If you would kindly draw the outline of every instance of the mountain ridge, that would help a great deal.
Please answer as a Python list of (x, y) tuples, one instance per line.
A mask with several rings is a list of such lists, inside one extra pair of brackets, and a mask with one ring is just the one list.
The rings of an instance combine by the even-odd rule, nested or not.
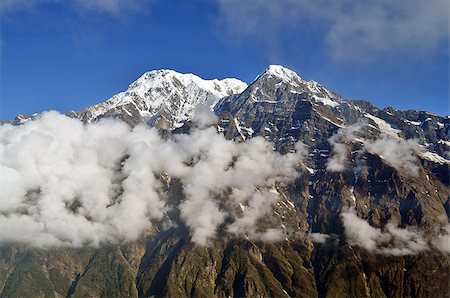
[[(0, 286), (2, 296), (28, 296), (38, 293), (47, 296), (171, 296), (240, 297), (245, 296), (276, 297), (447, 297), (450, 284), (450, 224), (449, 142), (450, 119), (422, 111), (402, 111), (391, 108), (379, 109), (368, 102), (346, 100), (313, 81), (305, 81), (294, 72), (279, 66), (270, 66), (247, 86), (235, 81), (238, 93), (225, 86), (221, 97), (208, 88), (184, 83), (174, 75), (180, 84), (174, 82), (169, 70), (168, 88), (154, 91), (168, 106), (157, 103), (154, 114), (142, 116), (139, 111), (149, 111), (149, 105), (141, 109), (139, 105), (153, 98), (143, 96), (155, 87), (144, 84), (146, 80), (166, 72), (149, 72), (130, 89), (143, 87), (139, 92), (123, 94), (125, 105), (97, 114), (95, 108), (67, 114), (84, 122), (88, 128), (115, 124), (113, 133), (124, 131), (114, 144), (119, 148), (129, 134), (142, 133), (148, 125), (156, 128), (121, 157), (116, 168), (114, 195), (121, 199), (123, 188), (133, 184), (132, 165), (145, 177), (155, 181), (159, 200), (151, 205), (153, 211), (164, 204), (163, 220), (155, 215), (151, 231), (130, 242), (110, 243), (95, 247), (41, 249), (13, 243), (0, 247)], [(226, 156), (230, 162), (213, 164), (212, 169), (227, 171), (242, 164), (244, 172), (231, 175), (235, 184), (216, 192), (192, 192), (192, 185), (222, 185), (226, 179), (214, 176), (214, 171), (201, 171), (183, 176), (145, 170), (154, 163), (166, 162), (173, 171), (172, 164), (180, 163), (183, 169), (206, 166), (211, 153), (216, 158)], [(244, 182), (267, 172), (287, 173), (283, 167), (267, 168), (268, 163), (285, 159), (297, 172), (293, 180), (261, 179), (264, 183), (248, 190)], [(254, 152), (241, 156), (229, 151), (231, 144), (249, 149), (259, 145), (269, 152), (272, 146), (277, 153), (246, 166), (248, 161), (255, 161)], [(206, 104), (216, 112), (206, 128), (200, 128), (194, 117), (194, 107)], [(211, 226), (218, 227), (206, 246), (193, 241), (195, 224), (203, 234)], [(65, 207), (76, 217), (86, 207), (76, 198)], [(186, 160), (178, 160), (176, 149), (186, 147), (197, 153)], [(134, 216), (124, 213), (127, 220), (123, 227), (129, 229), (142, 210), (133, 210)], [(110, 156), (103, 146), (106, 138), (93, 141), (104, 156)], [(115, 199), (104, 210), (121, 210), (121, 201)], [(190, 97), (186, 112), (181, 98), (189, 87)], [(32, 190), (26, 203), (33, 205), (40, 191)], [(157, 157), (153, 159), (134, 159), (136, 152)], [(130, 126), (125, 128), (120, 121), (99, 121), (103, 118), (119, 118)], [(14, 123), (26, 125), (34, 119), (23, 117)], [(161, 147), (145, 147), (142, 143), (154, 144), (165, 141)], [(186, 220), (186, 210), (194, 211), (195, 216)], [(132, 192), (130, 198), (140, 198), (141, 193)], [(49, 124), (52, 116), (46, 115)]]
[[(334, 109), (347, 104), (346, 108), (350, 109), (350, 114), (358, 114), (362, 101), (344, 101), (342, 97), (330, 91), (314, 80), (304, 81), (297, 73), (280, 65), (269, 65), (264, 71), (260, 73), (250, 85), (236, 79), (204, 80), (192, 74), (181, 74), (171, 70), (156, 70), (147, 72), (129, 86), (133, 89), (136, 87), (140, 89), (140, 98), (144, 98), (143, 94), (159, 87), (159, 82), (154, 86), (145, 84), (146, 79), (156, 74), (169, 74), (175, 77), (189, 77), (193, 82), (198, 81), (197, 85), (206, 92), (200, 94), (200, 99), (189, 99), (185, 101), (185, 105), (177, 103), (178, 99), (167, 99), (165, 94), (165, 100), (173, 104), (169, 106), (165, 106), (160, 102), (153, 106), (148, 102), (160, 100), (148, 98), (136, 100), (132, 98), (133, 93), (127, 98), (127, 91), (118, 94), (105, 102), (111, 101), (122, 94), (126, 94), (120, 100), (129, 104), (131, 112), (125, 108), (116, 113), (113, 108), (99, 112), (93, 112), (104, 103), (92, 106), (80, 112), (69, 113), (69, 114), (86, 122), (90, 122), (103, 117), (118, 117), (133, 126), (141, 122), (145, 122), (152, 126), (172, 130), (181, 126), (192, 118), (196, 105), (209, 102), (213, 110), (218, 103), (226, 98), (231, 98), (235, 95), (241, 94), (260, 79), (275, 77), (281, 80), (275, 84), (282, 83), (290, 86), (297, 85), (290, 92), (302, 92), (311, 94), (308, 100), (325, 108), (325, 113), (319, 114), (333, 124), (341, 125), (340, 120), (346, 117), (336, 117), (330, 120), (328, 108)], [(405, 131), (405, 138), (418, 138), (423, 145), (433, 143), (434, 147), (430, 149), (444, 159), (448, 158), (446, 154), (450, 148), (444, 132), (442, 138), (430, 141), (420, 132), (415, 133), (415, 126), (421, 126), (428, 119), (441, 119), (446, 121), (433, 120), (435, 126), (444, 124), (448, 119), (426, 112), (414, 110), (402, 111), (390, 108), (380, 109), (367, 102), (362, 105), (368, 108), (365, 112), (379, 119), (377, 126), (384, 121), (383, 125), (384, 129), (389, 126), (400, 127)], [(392, 113), (402, 114), (402, 119), (392, 124)], [(222, 92), (217, 92), (207, 84), (222, 87)], [(424, 120), (419, 115), (428, 115)], [(225, 86), (220, 86), (219, 82), (223, 82)], [(351, 102), (360, 103), (352, 106)], [(142, 110), (142, 106), (147, 107), (147, 109)], [(230, 82), (227, 89), (226, 82)], [(154, 112), (147, 112), (150, 108)]]
[[(248, 93), (251, 96), (244, 105), (249, 106), (255, 98), (267, 104), (277, 104), (274, 100), (277, 88), (285, 86), (294, 97), (303, 96), (302, 101), (312, 103), (311, 111), (334, 126), (341, 129), (343, 125), (350, 125), (361, 119), (369, 121), (381, 131), (395, 136), (399, 134), (406, 139), (418, 139), (420, 144), (431, 154), (422, 154), (421, 157), (436, 161), (447, 163), (450, 157), (449, 153), (450, 147), (448, 124), (450, 116), (444, 117), (423, 111), (413, 110), (402, 111), (389, 107), (382, 109), (377, 108), (368, 101), (358, 100), (345, 100), (339, 95), (330, 91), (316, 81), (305, 81), (294, 71), (279, 65), (270, 65), (249, 84), (233, 78), (205, 80), (191, 73), (182, 74), (172, 70), (164, 69), (148, 71), (129, 85), (128, 89), (113, 96), (109, 99), (80, 111), (72, 111), (66, 114), (87, 123), (103, 118), (118, 118), (133, 126), (142, 123), (169, 131), (179, 128), (187, 122), (191, 121), (196, 107), (200, 104), (207, 104), (219, 114), (223, 113), (223, 105), (234, 105)], [(265, 85), (271, 84), (268, 94), (261, 93), (255, 84)], [(13, 123), (17, 124), (22, 123), (33, 117), (19, 115)], [(247, 128), (239, 133), (242, 139), (250, 131), (256, 128)], [(289, 99), (284, 103), (289, 105)], [(273, 129), (268, 126), (264, 129)], [(437, 136), (435, 131), (439, 132)]]

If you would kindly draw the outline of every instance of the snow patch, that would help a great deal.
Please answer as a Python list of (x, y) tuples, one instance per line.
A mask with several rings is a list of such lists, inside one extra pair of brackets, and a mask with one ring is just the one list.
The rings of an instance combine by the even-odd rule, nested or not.
[(330, 107), (335, 107), (341, 105), (338, 102), (334, 101), (330, 98), (326, 97), (313, 96), (313, 98), (316, 102), (320, 102), (325, 105), (332, 106)]
[(242, 139), (245, 140), (246, 138), (242, 132), (242, 129), (239, 122), (237, 118), (232, 118), (234, 119), (234, 123), (237, 130)]
[(350, 192), (351, 190), (351, 193), (350, 197), (355, 204), (356, 204), (356, 198), (354, 194), (354, 187), (351, 187)]
[(443, 144), (449, 147), (450, 147), (450, 141), (446, 141), (441, 139), (437, 141), (439, 142), (437, 143)]
[(420, 152), (419, 154), (422, 158), (441, 164), (450, 164), (450, 160), (448, 160), (435, 153), (429, 152), (430, 151), (426, 151), (424, 152)]
[(411, 121), (407, 119), (404, 119), (404, 122), (412, 125), (419, 126), (423, 123), (419, 121)]
[(364, 113), (364, 117), (368, 118), (374, 121), (380, 131), (384, 133), (393, 137), (398, 138), (398, 133), (402, 131), (395, 129), (389, 124), (385, 121), (381, 119), (370, 114), (366, 113), (365, 115)]
[(340, 128), (344, 128), (346, 126), (341, 124), (340, 124), (333, 121), (327, 117), (326, 117), (320, 113), (316, 110), (315, 110), (319, 116), (320, 116), (325, 120)]

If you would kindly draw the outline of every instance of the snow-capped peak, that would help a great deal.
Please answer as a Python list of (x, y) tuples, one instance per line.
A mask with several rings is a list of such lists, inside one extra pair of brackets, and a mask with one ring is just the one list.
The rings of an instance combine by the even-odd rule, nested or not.
[(277, 84), (274, 86), (282, 86), (278, 83), (284, 83), (288, 85), (291, 93), (303, 93), (305, 92), (310, 94), (310, 98), (316, 103), (318, 103), (334, 108), (340, 105), (340, 101), (337, 95), (331, 92), (315, 81), (306, 81), (301, 78), (296, 72), (289, 69), (280, 65), (269, 65), (264, 72), (261, 73), (255, 80), (255, 82), (261, 80), (262, 84), (265, 84), (265, 80), (268, 79), (270, 80), (275, 79)]
[(183, 74), (172, 70), (162, 69), (160, 70), (155, 70), (144, 73), (141, 77), (130, 85), (127, 91), (133, 91), (137, 92), (142, 91), (146, 92), (157, 87), (172, 87), (176, 89), (185, 88), (189, 87), (202, 89), (210, 93), (219, 98), (233, 94), (242, 92), (247, 86), (247, 84), (237, 79), (232, 78), (228, 78), (221, 80), (215, 79), (209, 80), (205, 80), (191, 73)]
[(163, 69), (146, 72), (129, 86), (127, 90), (111, 97), (107, 101), (91, 107), (82, 112), (82, 117), (88, 122), (96, 119), (104, 115), (113, 116), (117, 114), (121, 115), (125, 114), (134, 119), (146, 119), (155, 123), (162, 117), (166, 123), (171, 129), (179, 126), (185, 121), (191, 118), (195, 110), (196, 106), (202, 103), (207, 103), (214, 105), (219, 99), (233, 94), (240, 93), (247, 87), (247, 84), (237, 79), (229, 78), (220, 80), (216, 79), (209, 80), (205, 80), (193, 74), (187, 74), (179, 73), (172, 70)]
[(258, 78), (265, 76), (273, 76), (277, 77), (286, 82), (298, 81), (302, 81), (301, 77), (295, 72), (287, 68), (280, 65), (269, 65), (266, 70), (257, 77)]

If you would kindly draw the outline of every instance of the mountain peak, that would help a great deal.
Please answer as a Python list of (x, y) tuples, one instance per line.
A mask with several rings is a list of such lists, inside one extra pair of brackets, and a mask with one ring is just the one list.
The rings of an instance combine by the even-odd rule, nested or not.
[(191, 73), (180, 73), (176, 71), (167, 69), (160, 69), (146, 72), (129, 86), (128, 91), (131, 89), (136, 90), (143, 89), (142, 91), (146, 92), (150, 89), (157, 87), (166, 87), (169, 85), (176, 89), (183, 88), (188, 88), (188, 86), (195, 86), (195, 88), (199, 88), (207, 91), (219, 97), (221, 97), (241, 92), (247, 87), (247, 84), (237, 79), (231, 78), (226, 78), (221, 80), (217, 79), (213, 79), (209, 80), (203, 79), (198, 76)]
[(260, 74), (257, 78), (257, 79), (261, 77), (268, 76), (272, 76), (277, 77), (281, 79), (286, 82), (297, 81), (302, 81), (301, 77), (295, 72), (281, 65), (269, 65), (264, 71), (264, 72)]
[(104, 116), (114, 117), (117, 116), (128, 123), (134, 125), (142, 121), (148, 121), (154, 125), (163, 119), (170, 129), (181, 126), (183, 122), (191, 118), (197, 105), (204, 103), (213, 104), (222, 98), (233, 94), (240, 93), (247, 87), (247, 84), (237, 79), (228, 78), (220, 80), (216, 79), (208, 80), (203, 79), (191, 73), (180, 73), (173, 70), (165, 69), (147, 71), (134, 82), (130, 84), (127, 90), (117, 94), (106, 101), (90, 107), (80, 113), (80, 118), (87, 122), (90, 122)]

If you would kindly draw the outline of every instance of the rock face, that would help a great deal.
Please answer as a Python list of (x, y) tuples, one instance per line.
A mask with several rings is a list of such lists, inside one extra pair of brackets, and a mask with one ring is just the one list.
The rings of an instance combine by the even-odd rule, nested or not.
[[(159, 127), (169, 133), (188, 132), (191, 118), (197, 105), (208, 101), (219, 118), (217, 129), (228, 138), (240, 142), (259, 135), (272, 142), (279, 152), (289, 152), (298, 140), (305, 142), (309, 154), (304, 162), (302, 174), (291, 185), (277, 186), (278, 201), (273, 207), (273, 212), (258, 220), (258, 225), (272, 224), (284, 229), (287, 237), (282, 241), (271, 243), (223, 234), (206, 248), (190, 243), (188, 230), (173, 216), (174, 225), (135, 242), (98, 248), (62, 248), (47, 250), (12, 245), (0, 248), (0, 296), (86, 296), (125, 297), (129, 296), (278, 297), (448, 297), (450, 286), (450, 249), (430, 243), (428, 248), (413, 253), (398, 250), (367, 249), (364, 243), (353, 243), (343, 223), (342, 213), (349, 208), (354, 209), (356, 215), (381, 233), (394, 221), (402, 230), (393, 230), (400, 237), (409, 237), (408, 230), (435, 237), (444, 234), (450, 218), (449, 152), (450, 118), (419, 111), (401, 111), (391, 108), (379, 109), (364, 101), (347, 101), (313, 81), (305, 81), (292, 71), (280, 66), (270, 66), (248, 86), (238, 80), (206, 81), (192, 75), (183, 75), (170, 71), (153, 71), (145, 74), (123, 92), (102, 103), (71, 115), (87, 122), (110, 116), (122, 119), (131, 125), (143, 122)], [(402, 145), (408, 139), (417, 139), (417, 174), (413, 175), (380, 151), (372, 149), (374, 141), (386, 135)], [(326, 168), (334, 154), (333, 137), (342, 134), (338, 141), (346, 146), (345, 168), (339, 172)], [(180, 185), (165, 176), (169, 200), (180, 200)], [(347, 129), (358, 126), (357, 132), (350, 134)], [(392, 248), (396, 241), (393, 237), (387, 245)], [(16, 124), (27, 120), (22, 116)]]

